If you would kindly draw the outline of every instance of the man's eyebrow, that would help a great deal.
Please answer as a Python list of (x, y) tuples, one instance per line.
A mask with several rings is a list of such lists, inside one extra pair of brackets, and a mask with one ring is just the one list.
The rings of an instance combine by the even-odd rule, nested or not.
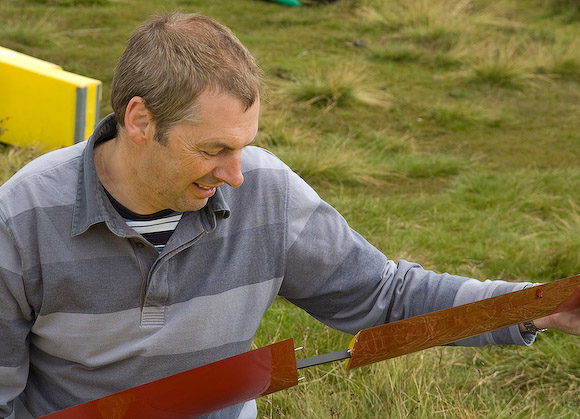
[[(234, 150), (236, 149), (232, 147), (224, 142), (217, 140), (205, 144), (206, 147), (217, 148), (228, 150)], [(257, 141), (258, 137), (258, 133), (256, 133), (256, 134), (252, 140), (247, 144), (244, 147), (252, 145)]]

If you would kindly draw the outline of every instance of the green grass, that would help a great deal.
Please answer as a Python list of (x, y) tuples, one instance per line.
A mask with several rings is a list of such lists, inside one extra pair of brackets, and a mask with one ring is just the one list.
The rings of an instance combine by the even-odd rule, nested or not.
[(382, 108), (388, 108), (390, 103), (388, 95), (381, 92), (379, 88), (368, 83), (367, 70), (359, 65), (346, 65), (324, 72), (319, 71), (307, 74), (289, 83), (281, 89), (294, 101), (324, 108), (325, 113), (336, 106), (341, 107), (354, 107), (358, 104), (362, 104)]
[(30, 16), (22, 15), (17, 18), (8, 19), (3, 21), (0, 30), (0, 39), (2, 39), (2, 46), (17, 49), (35, 47), (48, 47), (57, 43), (58, 35), (56, 32), (56, 26), (51, 20), (50, 15), (46, 14), (39, 19), (35, 16)]
[[(266, 72), (267, 90), (261, 115), (259, 145), (273, 150), (343, 214), (350, 224), (392, 259), (414, 260), (429, 269), (486, 279), (546, 281), (580, 273), (580, 44), (580, 4), (575, 0), (479, 0), (443, 1), (346, 0), (327, 6), (292, 8), (257, 0), (4, 0), (0, 5), (0, 44), (58, 64), (69, 70), (104, 81), (102, 116), (110, 112), (109, 91), (113, 68), (132, 29), (152, 13), (175, 10), (204, 12), (230, 26), (257, 58)], [(437, 348), (347, 372), (340, 363), (308, 369), (300, 386), (259, 400), (259, 418), (433, 418), (576, 418), (580, 404), (580, 340), (554, 332), (546, 332), (532, 348)], [(276, 300), (264, 319), (254, 342), (255, 348), (293, 336), (296, 346), (304, 346), (299, 357), (344, 349), (351, 338), (323, 326), (283, 300)], [(0, 148), (0, 183), (40, 151)]]
[[(0, 144), (0, 184), (6, 181), (28, 162), (34, 158), (42, 154), (44, 150), (41, 146), (28, 148), (21, 148), (11, 147), (4, 144)], [(2, 130), (0, 126), (0, 142), (1, 140)]]

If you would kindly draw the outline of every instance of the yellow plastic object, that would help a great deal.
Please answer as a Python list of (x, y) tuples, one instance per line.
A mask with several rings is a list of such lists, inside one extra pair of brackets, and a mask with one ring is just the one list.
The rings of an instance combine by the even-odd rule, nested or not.
[(4, 47), (0, 46), (0, 59), (9, 59), (16, 65), (25, 67), (30, 66), (37, 66), (41, 68), (47, 68), (62, 69), (62, 67), (56, 64), (33, 57)]
[(86, 140), (93, 130), (99, 118), (102, 83), (98, 80), (67, 72), (58, 65), (0, 47), (0, 142), (20, 146), (41, 145), (48, 150), (71, 145)]

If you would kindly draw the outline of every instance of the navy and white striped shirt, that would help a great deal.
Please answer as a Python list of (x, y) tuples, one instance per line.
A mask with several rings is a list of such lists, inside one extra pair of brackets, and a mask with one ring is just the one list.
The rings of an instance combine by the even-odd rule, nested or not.
[(123, 218), (129, 227), (130, 227), (145, 238), (149, 242), (154, 245), (157, 251), (161, 253), (182, 217), (183, 213), (174, 211), (170, 209), (166, 209), (152, 214), (146, 215), (138, 214), (130, 210), (117, 201), (109, 192), (105, 190), (106, 193), (113, 206)]

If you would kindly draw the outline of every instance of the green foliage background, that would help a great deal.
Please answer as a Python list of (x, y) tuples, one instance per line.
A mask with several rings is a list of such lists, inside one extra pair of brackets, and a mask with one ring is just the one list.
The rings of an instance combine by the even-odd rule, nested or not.
[[(112, 71), (132, 29), (149, 15), (167, 11), (201, 12), (228, 24), (259, 60), (266, 73), (267, 91), (263, 106), (259, 145), (273, 150), (345, 216), (352, 226), (395, 261), (402, 258), (422, 263), (426, 268), (484, 279), (548, 281), (580, 273), (580, 3), (576, 0), (346, 0), (330, 5), (289, 8), (273, 2), (250, 0), (3, 0), (0, 4), (0, 45), (62, 65), (64, 69), (102, 80), (105, 86), (101, 115), (110, 113), (109, 93)], [(302, 385), (259, 400), (259, 417), (326, 418), (445, 417), (454, 418), (577, 417), (580, 406), (580, 340), (551, 331), (541, 335), (533, 348), (437, 348), (348, 372), (338, 364), (306, 370)], [(291, 336), (303, 347), (302, 357), (346, 348), (350, 337), (329, 330), (280, 299), (270, 309), (254, 342), (257, 347)], [(0, 155), (0, 183), (42, 150), (2, 148)]]

